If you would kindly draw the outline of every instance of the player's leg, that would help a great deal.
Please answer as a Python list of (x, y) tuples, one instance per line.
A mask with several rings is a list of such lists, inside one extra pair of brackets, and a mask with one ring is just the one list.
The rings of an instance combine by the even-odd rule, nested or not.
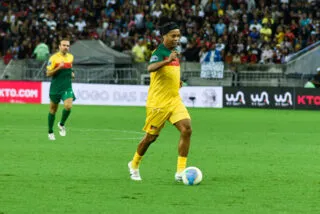
[(65, 93), (63, 93), (62, 99), (64, 103), (64, 110), (63, 108), (61, 119), (59, 123), (58, 122), (59, 134), (62, 136), (66, 136), (66, 132), (65, 123), (67, 120), (71, 112), (71, 107), (72, 109), (73, 102), (76, 98), (73, 92), (72, 88), (70, 88), (66, 90)]
[(148, 149), (151, 144), (157, 139), (158, 135), (154, 135), (147, 133), (145, 135), (140, 142), (138, 146), (135, 154), (132, 160), (132, 167), (135, 168), (139, 168), (140, 162), (142, 158)]
[(140, 163), (143, 156), (146, 152), (151, 144), (155, 141), (158, 136), (159, 135), (153, 135), (146, 133), (142, 140), (140, 142), (132, 160), (128, 163), (129, 170), (130, 172), (130, 176), (132, 180), (136, 180), (137, 181), (142, 180), (140, 175), (139, 168)]
[(189, 150), (191, 137), (192, 132), (190, 115), (185, 107), (182, 102), (181, 103), (177, 105), (173, 112), (171, 117), (170, 118), (170, 122), (174, 124), (179, 131), (180, 133), (180, 137), (178, 147), (178, 151), (177, 170), (175, 176), (176, 181), (181, 181), (182, 179), (181, 175), (182, 171), (186, 168), (187, 162), (187, 158)]
[(147, 115), (145, 125), (143, 129), (146, 133), (145, 135), (140, 142), (134, 155), (132, 161), (130, 161), (128, 165), (129, 167), (131, 178), (133, 180), (141, 180), (141, 178), (139, 172), (139, 168), (142, 158), (145, 154), (149, 147), (157, 138), (167, 119), (169, 115), (169, 113), (163, 109), (155, 108), (147, 108)]
[(180, 133), (180, 137), (178, 147), (178, 151), (177, 170), (175, 176), (175, 180), (179, 182), (182, 181), (182, 174), (181, 176), (182, 171), (186, 168), (187, 162), (187, 157), (189, 152), (191, 136), (192, 132), (191, 124), (191, 120), (189, 119), (183, 119), (174, 124), (179, 131)]
[(57, 111), (58, 107), (58, 103), (51, 100), (50, 102), (48, 118), (48, 138), (51, 140), (55, 140), (55, 137), (53, 131), (53, 127), (55, 119), (55, 115)]
[(68, 98), (64, 100), (64, 107), (62, 111), (62, 114), (60, 122), (58, 124), (59, 130), (59, 134), (62, 136), (66, 136), (66, 134), (65, 123), (69, 116), (70, 115), (73, 102), (73, 98)]

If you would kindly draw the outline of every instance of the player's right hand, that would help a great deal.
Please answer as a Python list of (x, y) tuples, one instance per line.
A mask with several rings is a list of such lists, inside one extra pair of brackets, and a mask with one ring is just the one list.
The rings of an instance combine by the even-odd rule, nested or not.
[(174, 61), (178, 56), (178, 52), (176, 51), (172, 51), (170, 55), (169, 56), (168, 60), (170, 61), (168, 62)]
[(64, 62), (60, 62), (58, 66), (59, 70), (60, 69), (64, 67)]

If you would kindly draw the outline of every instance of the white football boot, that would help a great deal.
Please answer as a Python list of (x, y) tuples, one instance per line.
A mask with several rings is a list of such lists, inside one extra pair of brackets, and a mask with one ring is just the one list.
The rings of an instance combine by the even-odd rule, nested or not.
[(55, 137), (54, 133), (49, 133), (48, 136), (49, 140), (56, 140)]
[(139, 169), (133, 169), (132, 166), (132, 162), (131, 160), (128, 164), (129, 171), (130, 175), (130, 178), (135, 181), (141, 181), (142, 179), (140, 175)]
[(58, 124), (59, 132), (60, 136), (66, 136), (66, 130), (65, 126), (61, 126), (59, 121)]
[(182, 173), (180, 173), (176, 172), (175, 175), (175, 181), (180, 182), (182, 182)]

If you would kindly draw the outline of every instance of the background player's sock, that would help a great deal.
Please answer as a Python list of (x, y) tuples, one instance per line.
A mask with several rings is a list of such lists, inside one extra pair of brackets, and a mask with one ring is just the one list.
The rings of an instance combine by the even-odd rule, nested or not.
[(62, 117), (60, 123), (61, 126), (64, 126), (65, 122), (70, 114), (71, 112), (71, 110), (69, 110), (63, 109), (62, 113)]
[(132, 168), (134, 169), (138, 169), (139, 167), (139, 165), (143, 156), (141, 156), (136, 152), (135, 152), (132, 162)]
[(55, 118), (55, 114), (53, 114), (49, 113), (48, 116), (48, 124), (49, 130), (48, 131), (49, 133), (53, 133), (53, 127)]
[(178, 156), (177, 167), (177, 173), (181, 173), (186, 167), (187, 159), (187, 157)]

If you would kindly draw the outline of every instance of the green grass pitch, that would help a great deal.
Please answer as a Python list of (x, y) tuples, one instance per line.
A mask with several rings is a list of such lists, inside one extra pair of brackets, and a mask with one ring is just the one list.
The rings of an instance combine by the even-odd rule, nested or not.
[[(52, 142), (47, 139), (47, 119), (48, 105), (0, 104), (0, 214), (27, 213), (112, 213), (120, 214), (133, 213), (156, 213), (229, 214), (258, 214), (262, 213), (279, 214), (301, 213), (306, 214), (320, 213), (320, 170), (319, 111), (260, 110), (246, 109), (204, 109), (190, 108), (193, 128), (192, 143), (187, 165), (200, 167), (204, 175), (203, 182), (198, 186), (186, 186), (174, 182), (177, 155), (178, 131), (168, 122), (156, 143), (152, 145), (144, 158), (140, 169), (143, 182), (134, 182), (129, 179), (127, 164), (134, 154), (137, 144), (144, 133), (141, 131), (145, 118), (145, 108), (138, 107), (74, 106), (67, 125), (67, 137), (60, 137), (55, 124), (56, 141)], [(61, 116), (61, 105), (56, 118), (57, 123)]]

